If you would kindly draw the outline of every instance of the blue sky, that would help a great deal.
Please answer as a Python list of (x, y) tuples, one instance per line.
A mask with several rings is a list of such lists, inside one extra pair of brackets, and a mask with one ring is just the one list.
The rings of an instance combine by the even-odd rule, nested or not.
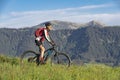
[(13, 28), (30, 27), (41, 23), (45, 21), (56, 20), (68, 21), (72, 22), (81, 23), (86, 23), (92, 20), (96, 20), (107, 25), (120, 25), (120, 5), (119, 7), (120, 1), (118, 0), (0, 0), (0, 28), (3, 27)]

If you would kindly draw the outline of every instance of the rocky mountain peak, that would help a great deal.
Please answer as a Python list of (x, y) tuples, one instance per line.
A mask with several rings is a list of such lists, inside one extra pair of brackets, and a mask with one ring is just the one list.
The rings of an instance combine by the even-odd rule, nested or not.
[(101, 28), (105, 26), (104, 24), (94, 20), (91, 21), (86, 24), (86, 26), (93, 27), (101, 27)]
[[(51, 21), (47, 21), (50, 22), (51, 22), (53, 26), (53, 27), (55, 30), (68, 29), (76, 29), (84, 27), (102, 27), (100, 28), (104, 27), (104, 24), (94, 20), (84, 24), (80, 23), (69, 22), (65, 21), (53, 20)], [(39, 24), (35, 26), (32, 27), (36, 28), (43, 26), (41, 27), (43, 27), (45, 22), (40, 24)]]
[(54, 25), (52, 26), (56, 29), (76, 29), (80, 27), (80, 24), (71, 22), (64, 21), (54, 20), (53, 21), (49, 21)]

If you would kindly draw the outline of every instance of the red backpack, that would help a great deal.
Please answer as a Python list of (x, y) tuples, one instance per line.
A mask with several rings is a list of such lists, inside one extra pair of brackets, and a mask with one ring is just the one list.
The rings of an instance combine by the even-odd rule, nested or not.
[(35, 32), (35, 36), (37, 37), (42, 36), (44, 29), (45, 28), (38, 28)]

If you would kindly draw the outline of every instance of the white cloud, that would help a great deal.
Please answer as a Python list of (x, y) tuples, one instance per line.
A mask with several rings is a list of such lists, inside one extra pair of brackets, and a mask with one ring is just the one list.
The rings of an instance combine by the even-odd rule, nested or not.
[(115, 5), (111, 3), (107, 4), (103, 4), (99, 5), (90, 5), (81, 7), (81, 9), (90, 9), (101, 8), (113, 6)]
[(17, 28), (24, 27), (28, 27), (36, 25), (41, 23), (45, 21), (54, 20), (73, 21), (71, 22), (73, 22), (83, 23), (84, 21), (84, 23), (92, 20), (96, 20), (101, 22), (101, 21), (106, 24), (109, 25), (120, 25), (119, 20), (120, 22), (120, 13), (110, 13), (112, 14), (106, 13), (101, 13), (91, 14), (95, 12), (94, 11), (91, 13), (87, 11), (93, 9), (98, 9), (98, 11), (100, 7), (101, 8), (113, 6), (113, 4), (103, 4), (101, 5), (93, 5), (85, 6), (74, 8), (59, 9), (55, 10), (49, 10), (39, 11), (35, 11), (19, 12), (12, 12), (8, 15), (1, 16), (0, 21), (0, 27), (13, 27), (11, 28), (15, 27)]

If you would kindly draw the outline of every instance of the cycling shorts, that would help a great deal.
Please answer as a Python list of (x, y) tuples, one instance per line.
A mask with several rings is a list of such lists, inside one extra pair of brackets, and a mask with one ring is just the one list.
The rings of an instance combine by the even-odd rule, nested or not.
[(35, 40), (36, 45), (38, 46), (43, 45), (42, 41)]

